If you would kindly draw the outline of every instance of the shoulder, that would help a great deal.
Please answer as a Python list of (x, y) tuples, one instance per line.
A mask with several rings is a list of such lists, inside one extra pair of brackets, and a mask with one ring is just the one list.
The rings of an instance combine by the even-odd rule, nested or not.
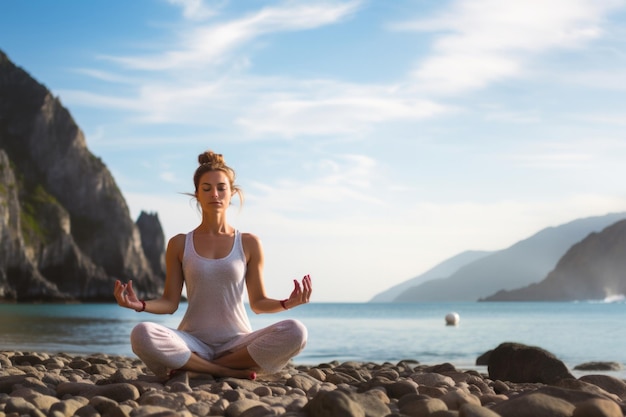
[(241, 238), (242, 244), (244, 251), (248, 257), (251, 255), (258, 255), (262, 253), (262, 245), (261, 241), (259, 237), (253, 234), (249, 233), (241, 233)]
[(186, 235), (181, 233), (174, 236), (169, 240), (168, 245), (168, 249), (176, 249), (174, 250), (184, 249), (185, 245), (186, 237)]
[(251, 233), (246, 233), (242, 232), (241, 235), (242, 242), (244, 246), (249, 247), (260, 247), (262, 246), (261, 241), (259, 237)]

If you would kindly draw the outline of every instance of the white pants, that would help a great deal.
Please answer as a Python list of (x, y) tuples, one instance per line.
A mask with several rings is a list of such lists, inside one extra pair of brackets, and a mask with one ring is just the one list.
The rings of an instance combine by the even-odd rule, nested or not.
[(227, 352), (236, 350), (246, 347), (251, 357), (264, 371), (272, 373), (276, 372), (282, 368), (305, 347), (307, 339), (307, 331), (304, 325), (298, 320), (289, 319), (274, 324), (267, 327), (236, 338), (217, 349), (211, 347), (188, 333), (151, 322), (144, 322), (135, 326), (131, 333), (131, 343), (133, 352), (145, 363), (150, 370), (160, 377), (166, 377), (170, 370), (179, 369), (187, 363), (191, 356), (192, 352), (209, 361)]

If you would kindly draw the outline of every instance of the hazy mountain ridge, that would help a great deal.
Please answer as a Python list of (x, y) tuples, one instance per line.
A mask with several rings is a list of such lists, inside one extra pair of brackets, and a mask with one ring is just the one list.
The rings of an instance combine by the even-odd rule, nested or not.
[(500, 291), (484, 299), (484, 301), (565, 301), (588, 300), (603, 300), (613, 296), (622, 296), (626, 294), (626, 220), (622, 220), (609, 226), (598, 233), (592, 233), (580, 242), (570, 248), (544, 280), (519, 289), (507, 291)]
[(546, 228), (506, 249), (494, 252), (462, 266), (447, 277), (433, 279), (411, 287), (399, 294), (393, 301), (398, 302), (461, 301), (477, 301), (501, 290), (511, 290), (539, 282), (553, 269), (561, 257), (573, 246), (591, 233), (598, 232), (608, 226), (626, 218), (626, 213), (612, 213), (604, 216), (598, 216), (575, 220), (559, 226)]
[(454, 256), (438, 264), (424, 273), (401, 283), (373, 297), (369, 302), (392, 302), (401, 294), (408, 289), (427, 281), (447, 277), (457, 271), (461, 267), (486, 256), (493, 252), (485, 251), (473, 251), (469, 250)]
[(159, 292), (164, 280), (164, 269), (160, 267), (164, 247), (152, 247), (146, 250), (142, 244), (141, 233), (153, 236), (163, 233), (157, 216), (143, 218), (142, 232), (131, 219), (127, 205), (111, 174), (105, 165), (87, 149), (84, 135), (60, 100), (22, 69), (16, 66), (0, 50), (0, 299), (23, 301), (48, 300), (112, 300), (113, 280), (136, 280), (143, 295), (153, 295)]

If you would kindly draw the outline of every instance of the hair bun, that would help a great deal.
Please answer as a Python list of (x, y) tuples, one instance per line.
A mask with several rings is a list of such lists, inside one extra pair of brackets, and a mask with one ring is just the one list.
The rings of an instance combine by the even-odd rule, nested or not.
[(207, 164), (213, 166), (214, 168), (226, 166), (225, 165), (224, 159), (222, 154), (217, 154), (210, 150), (203, 153), (198, 156), (198, 161), (201, 166)]

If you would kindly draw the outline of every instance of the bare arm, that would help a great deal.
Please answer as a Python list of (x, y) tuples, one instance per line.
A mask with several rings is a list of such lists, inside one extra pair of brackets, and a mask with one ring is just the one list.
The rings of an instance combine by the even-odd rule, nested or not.
[(114, 291), (115, 298), (120, 306), (133, 309), (137, 311), (145, 311), (158, 314), (173, 314), (177, 309), (180, 302), (184, 280), (182, 269), (182, 259), (185, 243), (185, 235), (179, 234), (170, 239), (166, 252), (166, 278), (164, 291), (161, 297), (153, 300), (145, 301), (145, 310), (142, 301), (137, 298), (132, 286), (132, 280), (126, 284), (116, 281)]
[(272, 313), (295, 307), (302, 304), (308, 303), (312, 290), (310, 277), (307, 275), (302, 280), (302, 284), (294, 279), (294, 287), (288, 299), (283, 300), (279, 300), (267, 297), (264, 286), (263, 273), (264, 258), (262, 245), (258, 237), (251, 234), (245, 233), (243, 236), (243, 245), (247, 260), (246, 284), (248, 292), (250, 307), (256, 313)]

